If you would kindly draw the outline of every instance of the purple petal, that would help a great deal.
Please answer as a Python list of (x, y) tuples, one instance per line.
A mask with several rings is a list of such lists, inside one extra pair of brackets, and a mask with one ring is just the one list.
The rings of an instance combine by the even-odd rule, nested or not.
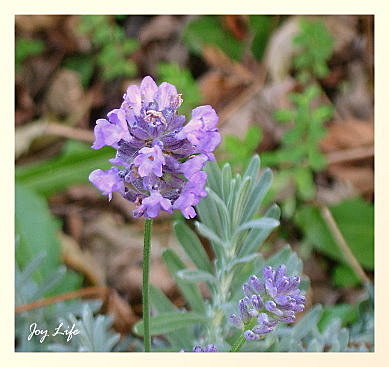
[(119, 170), (115, 167), (114, 167), (106, 171), (99, 169), (95, 170), (89, 174), (89, 181), (97, 188), (101, 191), (103, 195), (109, 195), (110, 200), (112, 196), (112, 192), (117, 191), (124, 192), (124, 183), (120, 178), (118, 174)]
[(133, 110), (135, 114), (135, 115), (139, 115), (142, 106), (141, 95), (139, 87), (135, 85), (130, 85), (127, 89), (126, 93), (124, 97), (125, 101)]
[(155, 98), (158, 104), (158, 109), (161, 111), (166, 108), (170, 106), (170, 104), (174, 102), (177, 95), (177, 91), (175, 86), (166, 82), (163, 82), (159, 87)]
[(142, 81), (140, 86), (140, 90), (142, 98), (145, 104), (149, 103), (154, 101), (155, 96), (158, 90), (158, 87), (155, 82), (150, 76), (146, 76)]

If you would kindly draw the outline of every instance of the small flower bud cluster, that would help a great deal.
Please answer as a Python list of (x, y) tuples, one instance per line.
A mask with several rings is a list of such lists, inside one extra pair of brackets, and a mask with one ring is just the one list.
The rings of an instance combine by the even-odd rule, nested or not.
[(98, 119), (94, 129), (95, 141), (91, 148), (99, 149), (105, 146), (112, 146), (117, 150), (116, 157), (109, 161), (116, 166), (104, 171), (99, 168), (90, 174), (89, 179), (102, 193), (111, 199), (113, 192), (118, 192), (126, 199), (135, 203), (137, 207), (133, 214), (137, 217), (154, 218), (162, 211), (170, 213), (175, 209), (180, 210), (187, 219), (197, 216), (194, 207), (206, 195), (205, 186), (207, 174), (201, 170), (208, 160), (214, 160), (213, 152), (222, 139), (217, 128), (218, 117), (214, 109), (208, 105), (198, 107), (192, 110), (192, 116), (189, 122), (185, 124), (185, 117), (176, 112), (183, 102), (174, 85), (165, 82), (158, 86), (151, 77), (147, 76), (142, 81), (140, 87), (132, 84), (128, 87), (121, 107), (108, 113), (108, 119)]
[(281, 265), (275, 270), (270, 266), (264, 267), (262, 280), (254, 275), (250, 276), (247, 282), (243, 284), (243, 292), (245, 297), (239, 300), (238, 305), (238, 313), (229, 316), (230, 321), (236, 328), (245, 329), (256, 318), (256, 326), (244, 331), (244, 337), (248, 340), (256, 340), (273, 331), (276, 326), (280, 323), (293, 323), (296, 318), (295, 314), (304, 310), (305, 301), (305, 297), (301, 292), (299, 288), (300, 280), (299, 276), (286, 276), (286, 265)]

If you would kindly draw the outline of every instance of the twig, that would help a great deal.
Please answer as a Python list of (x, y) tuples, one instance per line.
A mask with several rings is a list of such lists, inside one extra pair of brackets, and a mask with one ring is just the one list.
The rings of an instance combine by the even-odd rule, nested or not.
[(90, 143), (94, 141), (94, 136), (93, 132), (89, 131), (89, 130), (71, 127), (56, 123), (47, 123), (46, 133), (49, 134), (64, 137), (72, 139), (84, 141)]
[(369, 158), (374, 156), (374, 146), (369, 146), (365, 147), (360, 147), (347, 149), (333, 152), (326, 154), (327, 164), (331, 164), (344, 162), (364, 159)]
[(327, 206), (321, 206), (320, 209), (322, 216), (328, 227), (336, 243), (343, 254), (345, 258), (351, 267), (360, 279), (364, 284), (370, 281), (360, 264), (353, 254), (351, 250), (343, 236), (336, 222)]
[(87, 296), (92, 297), (101, 298), (105, 298), (109, 291), (109, 289), (105, 287), (87, 287), (89, 288), (84, 288), (74, 291), (47, 298), (42, 299), (15, 307), (15, 313), (21, 313), (32, 310), (38, 308), (47, 306), (56, 303), (71, 299), (83, 297)]

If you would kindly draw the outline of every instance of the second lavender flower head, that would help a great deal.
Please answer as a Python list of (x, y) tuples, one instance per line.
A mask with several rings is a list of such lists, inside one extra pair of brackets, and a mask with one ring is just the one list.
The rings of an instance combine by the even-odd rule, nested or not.
[(276, 326), (280, 323), (293, 323), (296, 318), (296, 313), (303, 311), (305, 306), (305, 297), (299, 288), (300, 280), (299, 276), (287, 276), (286, 271), (286, 266), (282, 264), (275, 270), (270, 266), (263, 267), (263, 275), (261, 279), (254, 275), (250, 276), (247, 282), (243, 284), (243, 292), (245, 296), (238, 303), (238, 313), (230, 315), (229, 320), (235, 327), (244, 329), (244, 337), (248, 340), (256, 340), (273, 331)]
[(192, 218), (197, 215), (193, 207), (206, 195), (205, 186), (207, 175), (202, 169), (208, 160), (214, 160), (213, 152), (222, 140), (217, 128), (218, 116), (211, 106), (201, 106), (194, 109), (190, 121), (185, 124), (185, 116), (179, 115), (177, 111), (182, 102), (181, 95), (177, 93), (175, 86), (165, 82), (158, 86), (151, 77), (147, 76), (142, 81), (140, 87), (132, 84), (128, 87), (121, 107), (108, 113), (108, 119), (97, 119), (95, 130), (95, 141), (92, 148), (99, 149), (106, 145), (114, 147), (117, 151), (116, 157), (110, 160), (115, 166), (105, 171), (98, 169), (90, 173), (89, 180), (105, 195), (111, 196), (114, 191), (121, 193), (123, 197), (137, 205), (134, 216), (149, 218), (155, 218), (162, 210), (170, 213), (175, 209), (180, 210), (186, 218)]

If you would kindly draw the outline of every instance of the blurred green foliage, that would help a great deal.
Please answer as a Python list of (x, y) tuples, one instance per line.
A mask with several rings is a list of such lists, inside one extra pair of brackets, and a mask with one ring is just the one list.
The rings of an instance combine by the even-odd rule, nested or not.
[(244, 44), (233, 37), (231, 33), (225, 30), (222, 25), (220, 16), (208, 16), (201, 16), (194, 19), (188, 24), (184, 32), (183, 39), (189, 50), (196, 54), (201, 55), (204, 46), (209, 45), (216, 46), (233, 59), (239, 60), (244, 48)]
[(19, 268), (25, 268), (31, 263), (38, 253), (44, 252), (44, 256), (38, 269), (32, 275), (33, 280), (40, 282), (49, 277), (54, 280), (53, 273), (58, 273), (57, 275), (64, 278), (52, 289), (48, 288), (42, 296), (48, 296), (76, 289), (80, 287), (82, 280), (81, 276), (70, 270), (65, 270), (60, 268), (61, 262), (61, 249), (57, 234), (59, 227), (59, 223), (51, 214), (45, 199), (33, 191), (17, 183), (16, 188), (15, 215), (15, 222), (17, 246), (16, 253), (16, 262)]
[(40, 162), (16, 167), (16, 180), (24, 185), (25, 187), (45, 196), (48, 196), (65, 189), (73, 184), (88, 183), (88, 176), (91, 171), (98, 168), (107, 169), (112, 165), (107, 160), (114, 157), (114, 151), (109, 147), (105, 147), (97, 151), (93, 150), (86, 144), (69, 140), (65, 144), (60, 155), (54, 158)]
[(178, 64), (174, 63), (159, 63), (157, 71), (158, 78), (160, 83), (166, 81), (176, 86), (178, 91), (182, 93), (183, 103), (181, 107), (184, 113), (189, 113), (194, 107), (198, 106), (201, 101), (201, 95), (198, 86), (189, 69), (185, 68), (181, 68)]
[(225, 156), (226, 156), (222, 163), (228, 163), (232, 166), (235, 171), (243, 172), (246, 168), (253, 155), (254, 155), (259, 144), (262, 138), (262, 130), (257, 126), (250, 126), (244, 138), (245, 139), (240, 139), (234, 135), (227, 135), (223, 138), (222, 143), (220, 148)]
[(342, 326), (346, 326), (352, 324), (357, 320), (358, 314), (358, 305), (352, 305), (344, 303), (333, 305), (324, 307), (322, 316), (318, 324), (319, 330), (324, 330), (333, 320), (339, 318), (342, 322)]
[[(78, 30), (83, 34), (89, 36), (92, 44), (95, 50), (94, 58), (88, 59), (100, 68), (102, 78), (108, 81), (120, 77), (133, 77), (136, 73), (136, 64), (128, 58), (138, 47), (137, 41), (131, 38), (127, 37), (123, 28), (115, 22), (115, 18), (110, 16), (100, 15), (81, 15)], [(84, 84), (92, 74), (89, 66), (84, 65), (87, 61), (84, 59), (77, 59), (77, 55), (75, 60), (72, 58), (66, 62), (68, 67), (72, 67), (81, 74)]]
[(306, 201), (312, 200), (315, 196), (316, 192), (316, 187), (314, 181), (314, 173), (325, 168), (326, 162), (324, 157), (319, 148), (319, 142), (327, 132), (323, 124), (331, 118), (333, 113), (333, 108), (328, 105), (317, 105), (317, 100), (320, 94), (320, 90), (318, 86), (314, 85), (310, 85), (301, 93), (294, 93), (289, 96), (295, 108), (290, 110), (285, 109), (276, 111), (274, 116), (276, 120), (282, 123), (292, 122), (293, 124), (291, 128), (285, 131), (281, 139), (280, 146), (277, 150), (263, 153), (261, 157), (265, 165), (280, 168), (275, 178), (275, 183), (273, 187), (273, 194), (282, 190), (291, 185), (293, 189), (283, 203), (283, 214), (287, 217), (292, 217), (299, 200)]
[(16, 40), (15, 53), (15, 66), (17, 72), (21, 70), (23, 61), (31, 56), (39, 55), (39, 54), (43, 53), (45, 49), (45, 45), (43, 41), (36, 39), (31, 39), (19, 38)]
[(298, 73), (297, 77), (302, 82), (306, 82), (313, 77), (322, 78), (326, 77), (329, 71), (327, 64), (327, 62), (333, 53), (334, 41), (323, 22), (319, 20), (314, 20), (300, 19), (300, 31), (293, 41), (299, 48), (298, 54), (294, 57), (294, 65)]
[[(347, 200), (329, 208), (345, 239), (354, 255), (363, 267), (368, 270), (374, 269), (374, 207), (358, 197), (354, 199)], [(352, 271), (349, 267), (346, 260), (334, 240), (320, 213), (319, 209), (311, 206), (303, 206), (298, 209), (295, 218), (296, 224), (302, 229), (307, 240), (311, 242), (316, 249), (340, 263), (340, 268), (335, 268), (334, 279), (337, 286), (349, 286), (355, 284), (356, 278), (351, 275)]]
[(263, 57), (264, 51), (271, 33), (274, 28), (275, 24), (273, 17), (262, 15), (249, 15), (247, 25), (247, 40), (240, 40), (234, 37), (230, 31), (223, 25), (221, 16), (211, 16), (207, 15), (194, 18), (187, 26), (184, 33), (183, 39), (189, 50), (196, 54), (201, 55), (204, 47), (208, 45), (216, 46), (224, 52), (228, 56), (235, 60), (241, 60), (247, 48), (246, 44), (251, 37), (252, 42), (249, 48), (255, 58), (259, 60)]

